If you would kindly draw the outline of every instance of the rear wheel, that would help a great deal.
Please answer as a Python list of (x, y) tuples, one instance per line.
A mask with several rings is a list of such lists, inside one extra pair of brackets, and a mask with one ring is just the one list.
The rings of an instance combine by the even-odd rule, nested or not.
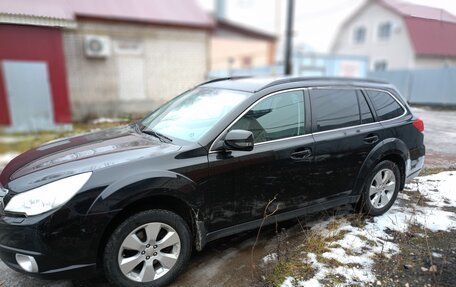
[(190, 257), (191, 251), (191, 234), (187, 223), (178, 214), (163, 210), (152, 210), (139, 213), (128, 218), (116, 228), (106, 246), (104, 254), (104, 267), (107, 278), (113, 285), (120, 286), (165, 286), (175, 279), (183, 270)]
[(374, 168), (366, 179), (360, 202), (361, 211), (368, 215), (377, 216), (381, 215), (388, 211), (394, 203), (398, 195), (400, 184), (400, 173), (399, 169), (395, 163), (387, 160), (381, 162)]

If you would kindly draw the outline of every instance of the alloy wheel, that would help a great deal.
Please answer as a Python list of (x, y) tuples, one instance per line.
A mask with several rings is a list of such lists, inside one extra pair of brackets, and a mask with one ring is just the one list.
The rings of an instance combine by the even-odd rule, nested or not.
[(120, 247), (118, 258), (118, 264), (121, 271), (127, 278), (137, 282), (149, 282), (157, 279), (163, 276), (171, 270), (179, 258), (181, 246), (181, 241), (179, 236), (175, 229), (165, 223), (153, 222), (141, 226), (133, 231), (125, 238)]
[(389, 169), (382, 169), (375, 175), (370, 185), (369, 194), (369, 198), (371, 203), (374, 208), (380, 209), (385, 207), (391, 200), (394, 194), (396, 186), (396, 179), (395, 175), (393, 171)]

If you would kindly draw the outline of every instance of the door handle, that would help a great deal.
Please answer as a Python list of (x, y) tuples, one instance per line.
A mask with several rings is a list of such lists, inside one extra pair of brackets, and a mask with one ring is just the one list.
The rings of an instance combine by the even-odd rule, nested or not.
[(293, 159), (300, 159), (309, 158), (312, 154), (311, 150), (307, 148), (303, 150), (294, 151), (296, 152), (291, 153), (290, 157)]
[(372, 144), (378, 142), (379, 138), (378, 135), (372, 134), (367, 135), (364, 139), (364, 142), (368, 144)]

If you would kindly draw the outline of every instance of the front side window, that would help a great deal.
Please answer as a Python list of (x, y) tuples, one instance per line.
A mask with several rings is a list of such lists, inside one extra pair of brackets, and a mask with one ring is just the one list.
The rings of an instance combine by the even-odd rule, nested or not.
[(251, 131), (254, 136), (255, 143), (259, 143), (296, 136), (304, 134), (304, 96), (302, 91), (291, 91), (282, 93), (268, 97), (258, 103), (240, 118), (229, 130), (239, 129)]
[(379, 40), (387, 40), (389, 39), (391, 35), (392, 25), (390, 22), (386, 22), (381, 24), (378, 26), (378, 33), (377, 35)]
[(312, 113), (316, 126), (317, 132), (353, 126), (360, 124), (360, 113), (358, 105), (357, 92), (356, 90), (317, 89), (311, 91), (311, 101)]
[(355, 29), (354, 34), (354, 43), (359, 44), (361, 44), (365, 42), (366, 34), (366, 28), (364, 27), (359, 27)]
[(376, 111), (378, 117), (380, 121), (396, 118), (404, 113), (404, 110), (398, 102), (386, 92), (368, 90), (367, 92), (369, 96)]
[(141, 123), (147, 129), (164, 135), (171, 138), (176, 138), (192, 142), (196, 142), (229, 112), (251, 95), (250, 93), (244, 92), (204, 87), (199, 87), (188, 92), (170, 101), (144, 119)]

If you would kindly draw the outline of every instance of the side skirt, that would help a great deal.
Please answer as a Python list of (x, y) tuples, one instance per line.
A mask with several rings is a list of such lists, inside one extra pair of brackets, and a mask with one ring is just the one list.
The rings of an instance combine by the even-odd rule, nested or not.
[[(349, 196), (345, 196), (340, 198), (329, 200), (323, 203), (314, 204), (306, 207), (278, 214), (267, 218), (264, 223), (264, 226), (274, 223), (288, 220), (306, 215), (348, 204), (356, 203), (359, 199), (359, 195), (353, 195)], [(263, 220), (262, 218), (256, 220), (236, 225), (215, 231), (207, 233), (205, 243), (221, 238), (260, 227)]]

